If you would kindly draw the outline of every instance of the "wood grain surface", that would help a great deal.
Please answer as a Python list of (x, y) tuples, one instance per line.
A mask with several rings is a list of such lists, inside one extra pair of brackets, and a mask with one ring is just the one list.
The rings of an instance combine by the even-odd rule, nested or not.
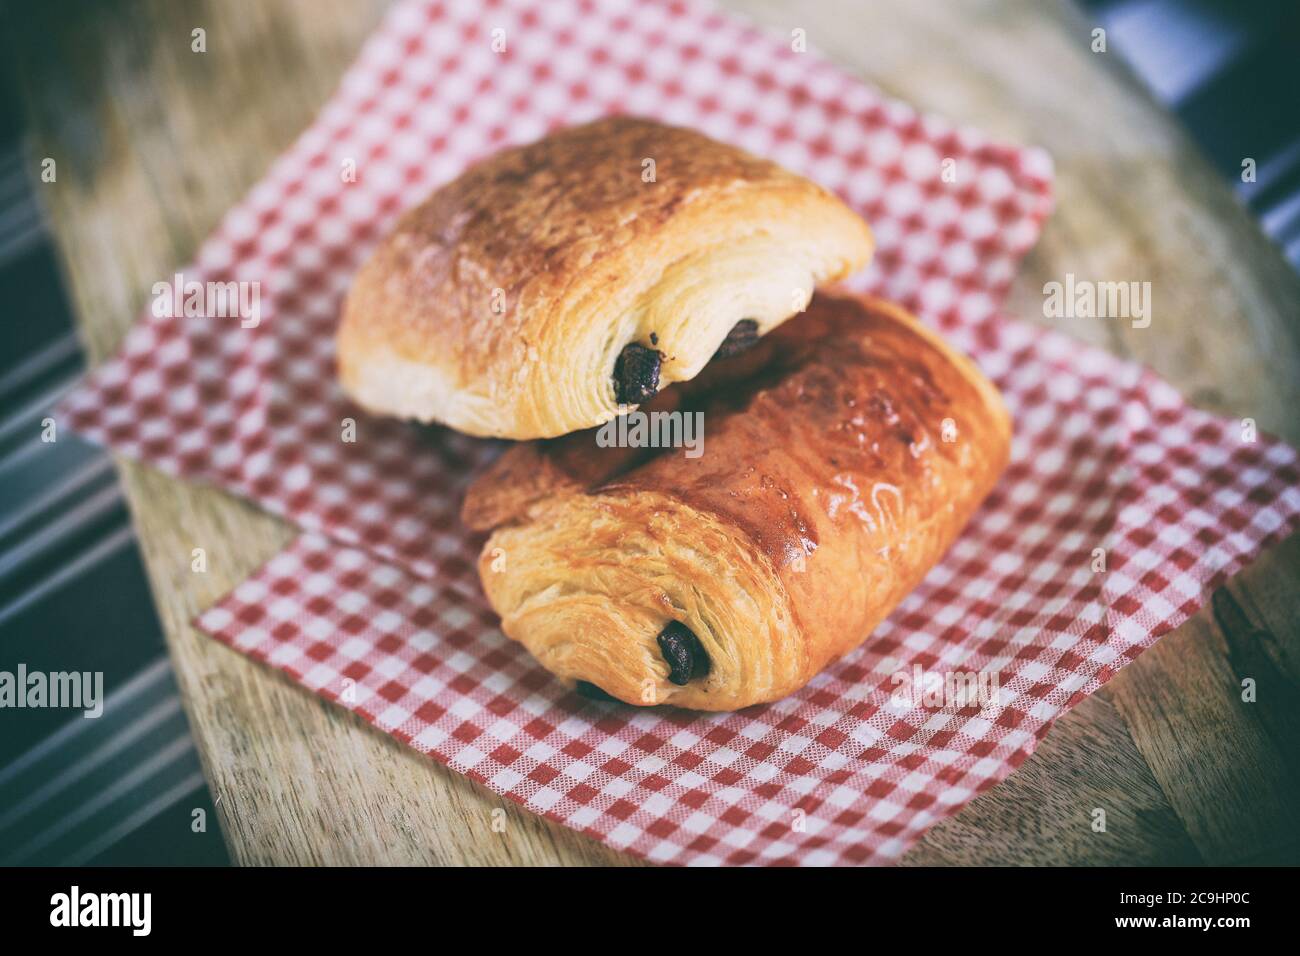
[[(1065, 0), (985, 0), (977, 2), (730, 0), (724, 4), (783, 35), (803, 27), (813, 48), (887, 92), (1014, 142), (1045, 145), (1056, 161), (1058, 208), (1010, 294), (1013, 312), (1042, 322), (1042, 284), (1065, 277), (1152, 282), (1154, 317), (1149, 329), (1105, 319), (1057, 321), (1071, 334), (1152, 366), (1203, 408), (1242, 417), (1300, 444), (1300, 283), (1172, 120), (1141, 90), (1117, 55), (1090, 52), (1091, 24)], [(380, 0), (111, 1), (36, 5), (7, 37), (30, 116), (34, 175), (43, 156), (57, 159), (58, 181), (37, 186), (58, 240), (85, 343), (93, 361), (110, 355), (160, 279), (191, 258), (200, 241), (310, 121), (387, 6)], [(1042, 864), (1295, 862), (1300, 855), (1300, 614), (1300, 540), (1291, 539), (1237, 577), (1213, 603), (1061, 720), (1017, 773), (935, 828), (904, 859), (905, 864)], [(222, 492), (186, 485), (124, 460), (120, 466), (188, 715), (233, 858), (241, 864), (449, 863), (612, 864), (639, 862), (515, 807), (191, 628), (188, 622), (293, 539), (295, 529)], [(209, 552), (208, 574), (190, 572), (190, 551), (200, 545)], [(1241, 678), (1258, 680), (1258, 702), (1241, 702)], [(191, 29), (207, 30), (207, 53), (190, 52)], [(1092, 832), (1093, 808), (1106, 809), (1107, 831)], [(492, 810), (506, 811), (505, 831), (492, 832)]]

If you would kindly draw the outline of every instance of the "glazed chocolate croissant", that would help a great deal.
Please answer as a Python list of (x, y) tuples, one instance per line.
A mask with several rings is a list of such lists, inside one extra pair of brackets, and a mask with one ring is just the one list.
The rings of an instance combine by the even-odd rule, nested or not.
[(345, 390), (367, 410), (447, 425), (468, 434), (523, 439), (557, 436), (600, 424), (617, 416), (620, 404), (639, 405), (669, 383), (694, 378), (727, 339), (743, 344), (764, 334), (804, 308), (816, 284), (845, 276), (867, 263), (873, 249), (868, 226), (828, 191), (773, 164), (694, 132), (639, 119), (616, 117), (561, 131), (525, 147), (504, 150), (472, 168), (404, 216), (359, 273), (349, 293), (337, 341), (340, 376)]
[(705, 426), (703, 454), (596, 447), (592, 431), (514, 447), (471, 487), (462, 513), (469, 526), (495, 529), (483, 549), (479, 569), (487, 597), (502, 619), (502, 628), (554, 673), (586, 690), (638, 705), (666, 703), (704, 710), (729, 710), (781, 698), (800, 687), (829, 662), (859, 645), (942, 556), (1008, 462), (1011, 422), (995, 389), (970, 362), (900, 309), (879, 300), (819, 293), (807, 312), (768, 335), (744, 356), (715, 360), (698, 380), (660, 396), (666, 410), (701, 410)]

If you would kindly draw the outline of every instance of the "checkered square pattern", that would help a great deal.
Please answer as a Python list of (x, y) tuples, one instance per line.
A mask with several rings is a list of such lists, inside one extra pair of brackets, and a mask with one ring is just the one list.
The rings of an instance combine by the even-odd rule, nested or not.
[[(815, 57), (693, 3), (570, 0), (460, 3), (411, 0), (396, 6), (320, 116), (203, 246), (185, 279), (262, 283), (262, 322), (251, 329), (230, 318), (146, 319), (57, 413), (75, 429), (170, 473), (232, 489), (305, 528), (305, 535), (199, 620), (215, 637), (281, 670), (427, 754), (531, 809), (635, 854), (670, 863), (878, 863), (895, 859), (927, 829), (1017, 767), (1060, 714), (1199, 607), (1208, 590), (1300, 524), (1300, 463), (1290, 447), (1188, 407), (1173, 389), (1141, 368), (998, 312), (1006, 288), (1050, 208), (1051, 163), (1042, 151), (1004, 147), (882, 96)], [(471, 572), (479, 544), (455, 518), (462, 489), (495, 446), (446, 431), (367, 418), (333, 385), (331, 332), (351, 274), (399, 212), (488, 152), (611, 112), (639, 113), (686, 125), (772, 158), (831, 187), (871, 222), (879, 246), (873, 267), (853, 284), (901, 302), (941, 329), (1001, 386), (1017, 423), (1009, 472), (951, 552), (867, 643), (785, 701), (722, 716), (587, 702), (567, 692), (498, 631)], [(997, 678), (997, 690), (965, 705), (925, 697), (926, 680), (967, 673)], [(496, 29), (504, 30), (505, 52), (491, 50)]]

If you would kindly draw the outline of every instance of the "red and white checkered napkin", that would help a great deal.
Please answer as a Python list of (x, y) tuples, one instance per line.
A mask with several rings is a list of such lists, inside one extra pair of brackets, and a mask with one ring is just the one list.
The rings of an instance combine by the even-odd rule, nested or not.
[[(680, 862), (882, 862), (897, 858), (927, 828), (1002, 778), (1030, 753), (1053, 719), (1200, 606), (1207, 589), (1300, 525), (1300, 467), (1293, 449), (1187, 407), (1170, 387), (1132, 364), (997, 314), (998, 304), (1050, 206), (1050, 163), (1040, 151), (1005, 148), (889, 100), (807, 53), (695, 5), (619, 2), (408, 3), (396, 7), (315, 123), (222, 223), (184, 278), (262, 282), (263, 322), (245, 330), (236, 319), (146, 319), (61, 410), (74, 429), (175, 474), (228, 487), (295, 521), (309, 532), (199, 620), (205, 629), (443, 762), (537, 812), (653, 860)], [(873, 224), (879, 252), (860, 286), (902, 302), (942, 329), (1001, 385), (1018, 423), (1012, 466), (950, 554), (867, 643), (786, 701), (727, 715), (635, 710), (571, 695), (498, 631), (471, 571), (478, 545), (455, 518), (462, 486), (494, 446), (444, 431), (370, 419), (344, 401), (333, 381), (331, 332), (352, 272), (400, 211), (489, 151), (616, 110), (658, 116), (769, 156), (835, 189)], [(974, 672), (998, 675), (999, 698), (980, 709), (897, 701), (896, 674)], [(357, 420), (357, 442), (340, 442), (341, 421)], [(339, 175), (353, 161), (357, 181)]]

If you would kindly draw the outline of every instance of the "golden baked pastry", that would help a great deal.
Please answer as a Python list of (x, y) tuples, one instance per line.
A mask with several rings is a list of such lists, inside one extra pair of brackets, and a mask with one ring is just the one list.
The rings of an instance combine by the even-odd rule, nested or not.
[(595, 447), (593, 431), (513, 447), (476, 481), (468, 493), (462, 515), (471, 528), (492, 529), (478, 566), (485, 591), (505, 630), (556, 676), (635, 705), (667, 703), (703, 710), (729, 710), (781, 698), (802, 686), (827, 663), (859, 645), (941, 557), (996, 481), (1008, 461), (1011, 425), (999, 395), (972, 363), (898, 307), (872, 298), (818, 293), (807, 312), (774, 331), (743, 356), (717, 360), (695, 381), (659, 396), (665, 409), (704, 411), (704, 452), (693, 459), (679, 451)]
[(868, 262), (873, 247), (868, 226), (827, 190), (762, 159), (689, 130), (619, 116), (555, 133), (537, 142), (498, 153), (443, 187), (404, 217), (359, 272), (346, 302), (337, 342), (341, 384), (360, 405), (373, 412), (445, 424), (468, 434), (523, 439), (551, 437), (600, 424), (617, 416), (619, 404), (638, 405), (667, 384), (693, 378), (729, 337), (742, 344), (766, 333), (805, 307), (815, 284), (845, 276)]

